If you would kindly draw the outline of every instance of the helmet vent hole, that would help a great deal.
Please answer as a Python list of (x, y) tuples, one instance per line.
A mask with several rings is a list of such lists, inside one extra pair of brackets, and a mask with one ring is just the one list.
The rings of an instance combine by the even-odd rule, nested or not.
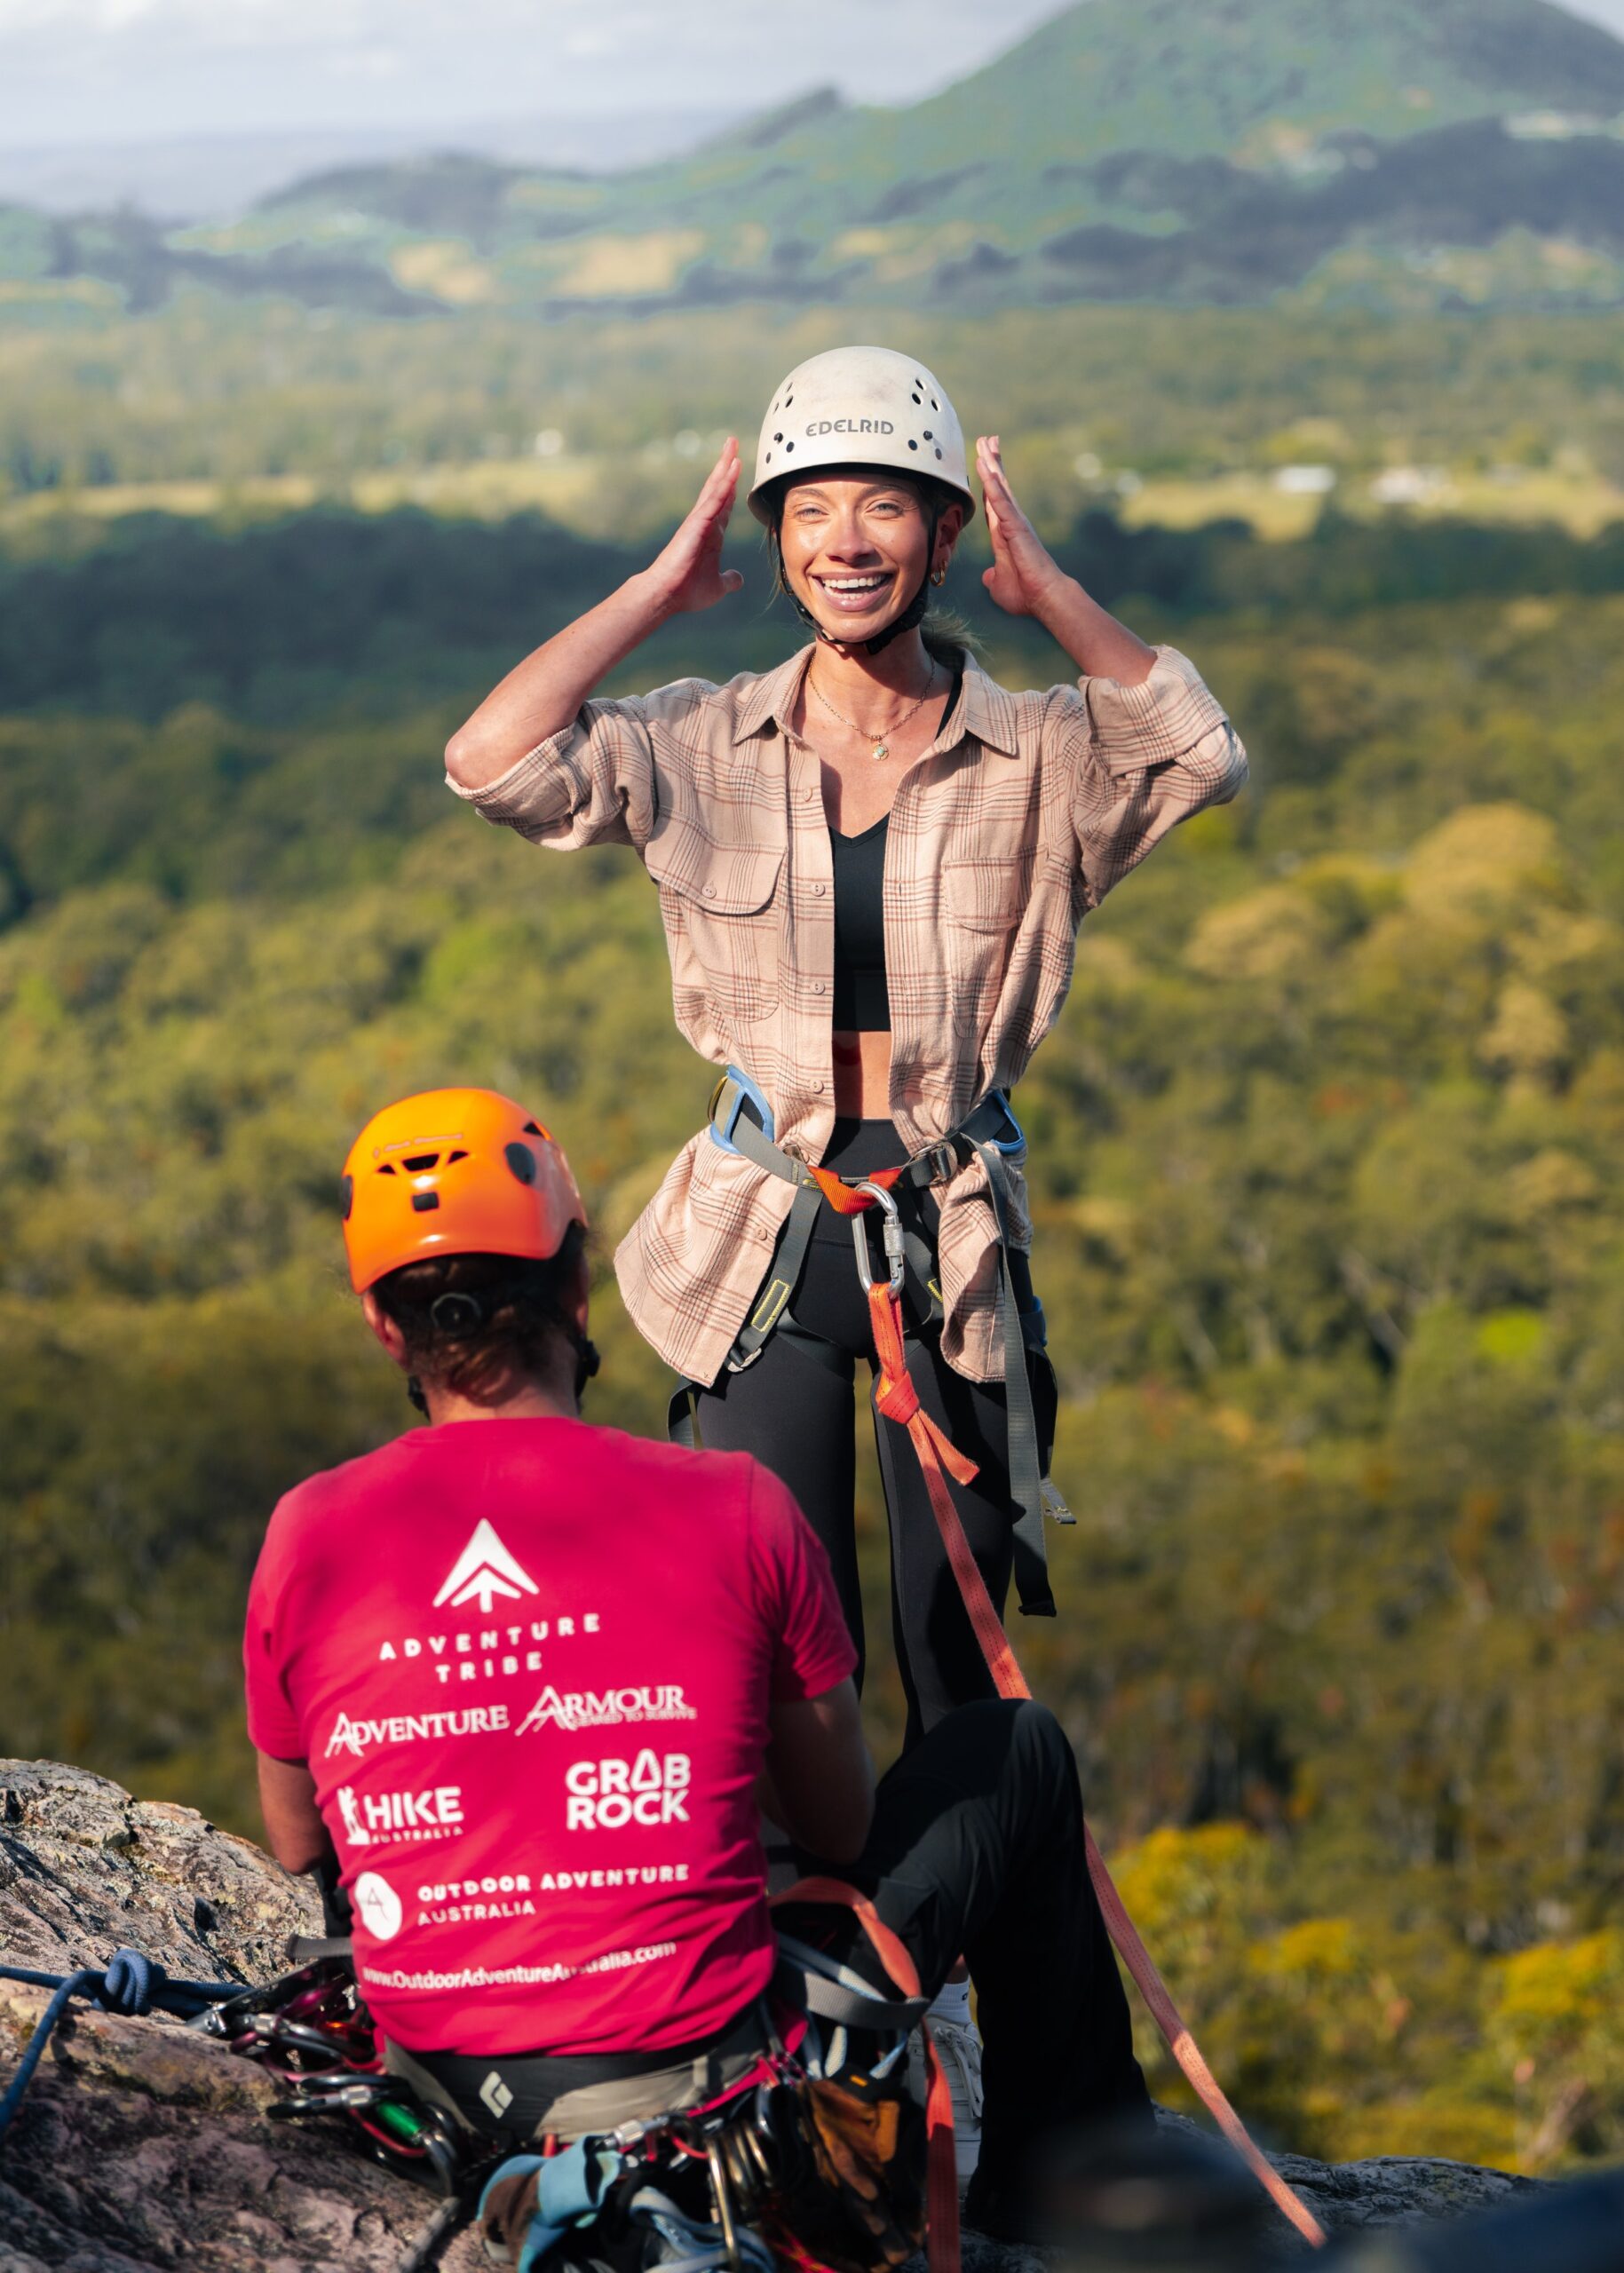
[(913, 438), (909, 438), (907, 446), (912, 450), (916, 451), (919, 447), (918, 441)]
[(780, 431), (774, 433), (773, 439), (775, 443), (781, 443), (785, 438)]
[(522, 1184), (532, 1186), (537, 1179), (537, 1164), (535, 1155), (528, 1146), (512, 1141), (504, 1147), (504, 1159), (511, 1173)]
[(347, 1173), (341, 1176), (339, 1184), (339, 1199), (342, 1219), (346, 1222), (350, 1219), (353, 1204), (353, 1178)]
[(932, 430), (923, 430), (923, 439), (928, 441), (934, 440)]
[(931, 406), (933, 411), (939, 412), (940, 407), (939, 403), (933, 395), (931, 399)]
[(411, 1205), (414, 1211), (422, 1213), (438, 1210), (440, 1205), (440, 1194), (435, 1191), (414, 1192), (411, 1196)]
[(791, 441), (785, 444), (786, 454), (792, 454), (796, 445)]
[(401, 1163), (408, 1172), (414, 1174), (424, 1172), (438, 1165), (440, 1157), (438, 1152), (408, 1156)]
[(459, 1148), (450, 1152), (447, 1157), (447, 1166), (468, 1158), (468, 1154), (465, 1149)]
[(523, 1133), (535, 1136), (545, 1141), (551, 1141), (548, 1132), (533, 1118), (523, 1123)]
[(390, 1163), (382, 1163), (376, 1171), (379, 1174), (392, 1176), (396, 1172), (393, 1165)]

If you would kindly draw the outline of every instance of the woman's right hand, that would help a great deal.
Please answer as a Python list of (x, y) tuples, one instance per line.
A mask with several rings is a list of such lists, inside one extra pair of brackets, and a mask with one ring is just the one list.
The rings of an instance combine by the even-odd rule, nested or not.
[(661, 615), (706, 610), (741, 587), (744, 580), (740, 571), (721, 569), (722, 550), (735, 497), (740, 469), (740, 453), (736, 439), (730, 437), (693, 507), (668, 544), (645, 574), (644, 581)]
[(650, 568), (632, 577), (605, 600), (559, 631), (510, 671), (446, 748), (447, 772), (456, 785), (470, 795), (498, 780), (528, 752), (566, 728), (603, 679), (671, 614), (706, 609), (743, 584), (741, 574), (720, 566), (721, 551), (737, 486), (740, 461), (736, 440), (730, 439), (692, 510)]

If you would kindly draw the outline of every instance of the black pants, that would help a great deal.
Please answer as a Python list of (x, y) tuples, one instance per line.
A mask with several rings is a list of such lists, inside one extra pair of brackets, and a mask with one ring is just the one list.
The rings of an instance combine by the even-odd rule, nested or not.
[[(752, 1365), (697, 1394), (697, 1437), (707, 1448), (748, 1452), (781, 1478), (796, 1497), (829, 1556), (843, 1610), (859, 1654), (861, 1683), (865, 1634), (854, 1527), (856, 1366), (875, 1367), (869, 1311), (858, 1278), (850, 1222), (826, 1208), (819, 1217), (801, 1282), (789, 1304), (795, 1322), (825, 1346), (815, 1353), (791, 1334), (775, 1334)], [(904, 1747), (910, 1746), (955, 1707), (995, 1693), (941, 1543), (923, 1477), (906, 1430), (875, 1414), (874, 1424), (891, 1515), (892, 1633), (908, 1712)], [(1013, 1560), (1004, 1387), (970, 1382), (945, 1364), (931, 1336), (914, 1366), (915, 1386), (925, 1410), (980, 1471), (970, 1486), (950, 1485), (972, 1552), (1002, 1615)], [(907, 1155), (894, 1127), (888, 1121), (840, 1121), (823, 1164), (849, 1177), (900, 1163)], [(929, 1301), (911, 1279), (903, 1299), (913, 1322), (923, 1317)], [(927, 1194), (904, 1201), (923, 1212), (920, 1227), (934, 1238), (936, 1208)]]
[[(977, 2195), (1000, 2196), (1018, 2188), (1022, 2164), (1035, 2138), (1065, 2126), (1154, 2116), (1133, 2050), (1128, 2004), (1087, 1868), (1081, 1792), (1072, 1749), (1053, 1715), (1034, 1702), (995, 1699), (955, 1711), (889, 1771), (879, 1786), (874, 1829), (860, 1863), (838, 1868), (809, 1865), (858, 1885), (910, 1950), (926, 1994), (935, 1995), (963, 1952), (977, 1987), (986, 2101)], [(859, 1925), (828, 1911), (788, 1905), (778, 1916), (785, 1931), (818, 1941), (883, 1984)]]

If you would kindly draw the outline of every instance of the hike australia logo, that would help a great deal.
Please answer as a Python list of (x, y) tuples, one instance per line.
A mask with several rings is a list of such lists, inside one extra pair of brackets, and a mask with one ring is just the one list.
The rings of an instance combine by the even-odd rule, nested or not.
[(368, 1845), (382, 1840), (409, 1840), (432, 1838), (465, 1827), (460, 1786), (446, 1786), (417, 1793), (394, 1792), (358, 1797), (351, 1786), (339, 1786), (336, 1797), (345, 1822), (346, 1844)]

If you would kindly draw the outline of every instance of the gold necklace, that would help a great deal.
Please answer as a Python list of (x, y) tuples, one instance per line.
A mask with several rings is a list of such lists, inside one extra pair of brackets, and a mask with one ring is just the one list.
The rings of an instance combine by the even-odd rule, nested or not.
[(883, 762), (890, 756), (889, 736), (898, 732), (928, 701), (933, 690), (937, 673), (937, 663), (931, 660), (927, 686), (921, 697), (909, 707), (884, 734), (877, 737), (848, 718), (832, 705), (808, 669), (807, 685), (827, 711), (849, 730), (873, 743), (872, 756), (875, 761)]

